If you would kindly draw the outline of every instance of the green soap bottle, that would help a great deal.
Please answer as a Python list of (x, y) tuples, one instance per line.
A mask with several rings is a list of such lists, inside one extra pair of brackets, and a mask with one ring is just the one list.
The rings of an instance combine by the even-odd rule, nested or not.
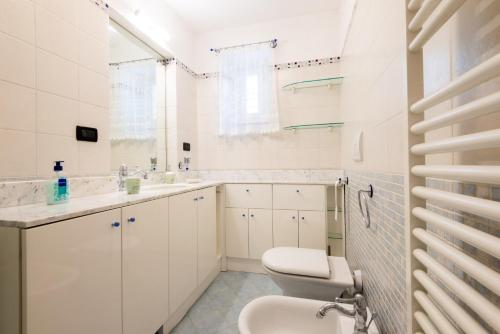
[(51, 205), (54, 204), (58, 204), (67, 202), (69, 198), (69, 184), (68, 179), (62, 174), (63, 168), (62, 163), (65, 161), (55, 161), (54, 170), (56, 174), (54, 179), (48, 181), (46, 189), (47, 204)]

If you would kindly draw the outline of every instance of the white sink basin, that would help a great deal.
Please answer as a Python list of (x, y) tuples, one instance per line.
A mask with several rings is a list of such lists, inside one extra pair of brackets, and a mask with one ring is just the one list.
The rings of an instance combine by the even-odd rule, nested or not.
[[(328, 302), (299, 298), (280, 296), (263, 296), (252, 301), (244, 307), (239, 316), (238, 327), (241, 334), (341, 334), (352, 334), (354, 327), (354, 319), (343, 315), (338, 310), (332, 310), (322, 319), (316, 319), (316, 313), (320, 307)], [(370, 334), (377, 334), (379, 333), (374, 323), (372, 323), (368, 332)], [(352, 305), (342, 305), (352, 309)], [(368, 319), (372, 318), (369, 310)]]

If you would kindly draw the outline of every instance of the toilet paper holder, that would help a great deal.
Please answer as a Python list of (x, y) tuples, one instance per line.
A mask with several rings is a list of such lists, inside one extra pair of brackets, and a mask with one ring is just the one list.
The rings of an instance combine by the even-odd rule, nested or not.
[[(366, 228), (370, 228), (371, 222), (369, 210), (369, 207), (367, 195), (371, 198), (373, 197), (373, 187), (370, 183), (368, 190), (364, 190), (362, 189), (358, 190), (358, 202), (361, 215)], [(366, 216), (363, 209), (362, 198), (366, 209)]]

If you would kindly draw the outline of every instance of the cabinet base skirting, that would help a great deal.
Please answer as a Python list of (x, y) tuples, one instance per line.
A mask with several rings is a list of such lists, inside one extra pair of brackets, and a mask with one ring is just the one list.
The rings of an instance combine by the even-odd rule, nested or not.
[(237, 258), (227, 257), (227, 271), (236, 271), (256, 273), (266, 273), (262, 266), (261, 261), (262, 260), (256, 259)]
[(219, 257), (219, 260), (206, 279), (202, 282), (199, 285), (191, 294), (182, 305), (169, 316), (167, 321), (164, 326), (163, 331), (165, 333), (169, 333), (182, 319), (187, 313), (191, 307), (210, 285), (215, 279), (221, 271), (221, 262)]

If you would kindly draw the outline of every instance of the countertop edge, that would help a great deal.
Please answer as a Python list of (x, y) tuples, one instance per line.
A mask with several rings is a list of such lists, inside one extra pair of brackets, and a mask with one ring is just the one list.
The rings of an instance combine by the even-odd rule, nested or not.
[[(32, 209), (35, 210), (46, 209), (47, 205), (42, 203), (11, 207), (3, 208), (0, 209), (0, 227), (26, 229), (49, 224), (98, 213), (121, 208), (128, 206), (168, 197), (188, 192), (210, 187), (228, 184), (282, 184), (311, 185), (334, 186), (335, 182), (327, 181), (323, 182), (319, 181), (307, 182), (279, 181), (267, 180), (228, 180), (224, 181), (205, 181), (198, 183), (194, 183), (182, 188), (163, 190), (158, 190), (158, 193), (149, 194), (141, 193), (137, 195), (127, 195), (126, 199), (117, 197), (116, 203), (106, 204), (79, 209), (68, 207), (94, 199), (98, 200), (112, 194), (118, 196), (126, 194), (115, 193), (86, 196), (72, 199), (68, 204), (60, 204), (49, 207), (56, 209), (61, 209), (60, 212), (56, 212), (52, 215), (38, 218), (34, 217), (29, 217), (26, 219), (12, 218), (8, 218), (9, 214), (11, 216), (21, 215), (18, 211), (23, 209), (28, 210)], [(108, 198), (109, 202), (114, 199)], [(64, 208), (68, 211), (64, 213)]]

